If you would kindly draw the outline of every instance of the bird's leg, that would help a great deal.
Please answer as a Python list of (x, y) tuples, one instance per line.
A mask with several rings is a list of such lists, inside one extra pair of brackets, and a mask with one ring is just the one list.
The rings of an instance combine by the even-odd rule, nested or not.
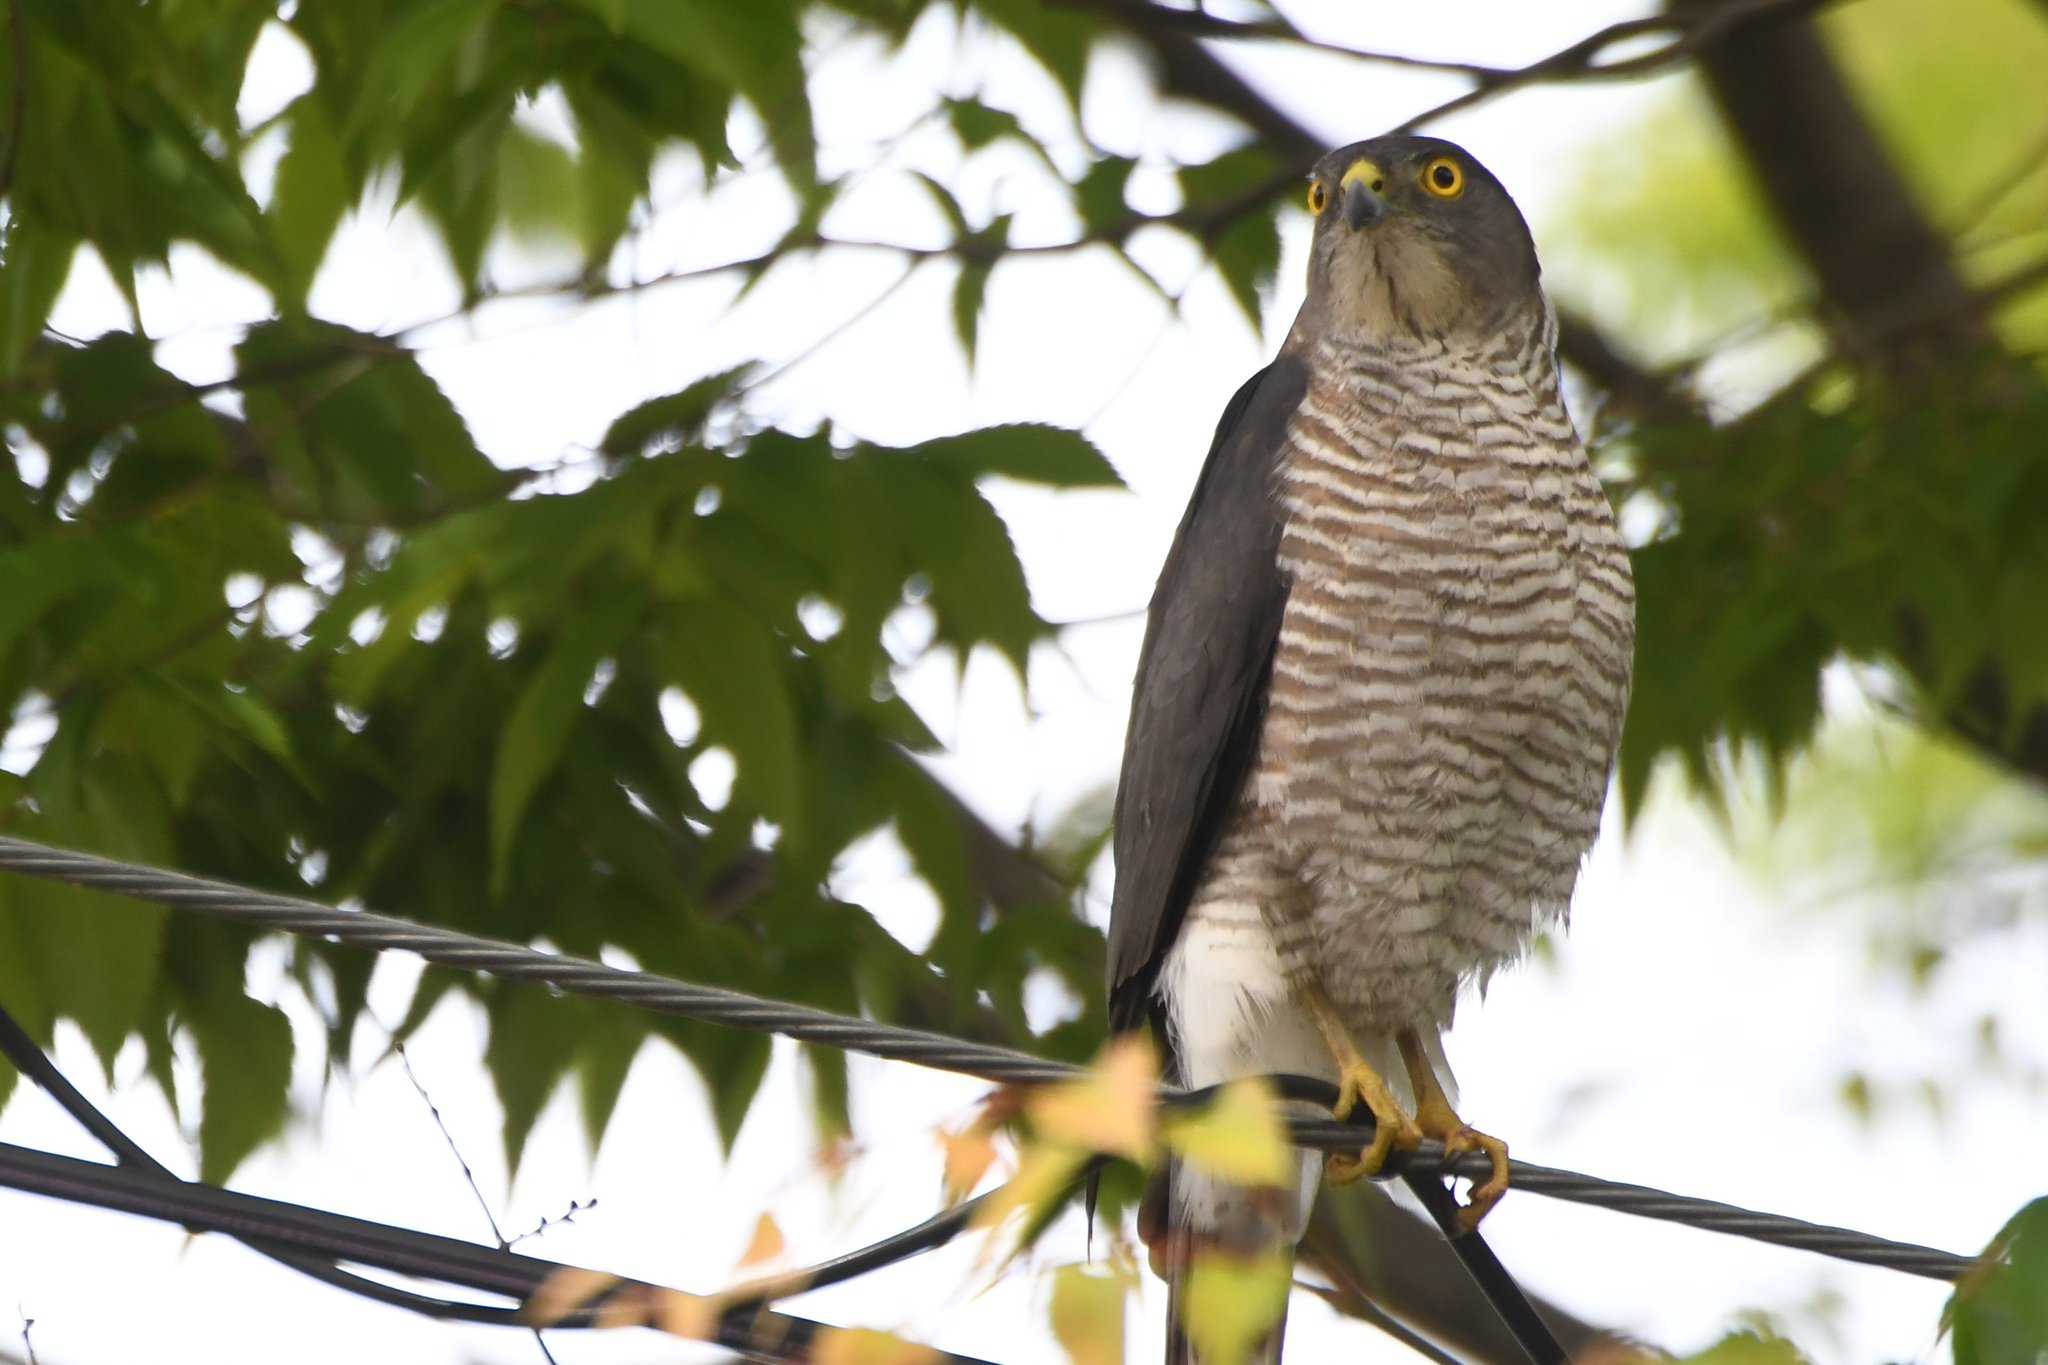
[(1508, 1184), (1508, 1150), (1504, 1141), (1471, 1128), (1455, 1113), (1424, 1051), (1420, 1037), (1413, 1028), (1399, 1031), (1395, 1038), (1417, 1100), (1416, 1122), (1423, 1134), (1441, 1142), (1448, 1157), (1471, 1151), (1483, 1151), (1491, 1161), (1491, 1173), (1485, 1181), (1475, 1184), (1467, 1205), (1459, 1211), (1458, 1219), (1461, 1230), (1470, 1233), (1506, 1191)]
[(1373, 1141), (1355, 1158), (1332, 1152), (1325, 1160), (1326, 1177), (1335, 1185), (1378, 1174), (1393, 1149), (1409, 1150), (1418, 1145), (1423, 1135), (1416, 1123), (1401, 1110), (1384, 1078), (1367, 1063), (1320, 985), (1310, 981), (1296, 992), (1324, 1036), (1338, 1067), (1339, 1097), (1332, 1111), (1341, 1120), (1362, 1100), (1376, 1120)]

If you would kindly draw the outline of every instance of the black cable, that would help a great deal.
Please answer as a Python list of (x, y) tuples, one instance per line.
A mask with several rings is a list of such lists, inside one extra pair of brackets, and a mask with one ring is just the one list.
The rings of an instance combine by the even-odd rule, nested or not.
[[(540, 1258), (236, 1192), (0, 1143), (0, 1185), (74, 1202), (296, 1249), (302, 1252), (523, 1301), (528, 1299), (552, 1276), (568, 1267)], [(745, 1322), (722, 1321), (715, 1342), (755, 1359), (777, 1362), (801, 1361), (823, 1323), (760, 1309)], [(991, 1365), (972, 1357), (934, 1350), (934, 1358), (949, 1365)], [(620, 1288), (673, 1292), (637, 1281), (621, 1281)], [(531, 1323), (514, 1318), (515, 1325), (530, 1327)]]
[[(5, 1008), (0, 1005), (0, 1051), (23, 1076), (35, 1082), (122, 1165), (164, 1180), (180, 1179), (119, 1128), (76, 1089)], [(246, 1246), (313, 1278), (353, 1294), (437, 1318), (519, 1325), (515, 1310), (434, 1298), (360, 1276), (286, 1248), (244, 1239)]]

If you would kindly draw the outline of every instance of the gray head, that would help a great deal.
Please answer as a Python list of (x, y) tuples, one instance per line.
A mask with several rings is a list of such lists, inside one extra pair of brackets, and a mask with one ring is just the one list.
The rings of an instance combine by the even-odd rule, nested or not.
[(1329, 328), (1370, 337), (1406, 335), (1432, 339), (1492, 334), (1508, 320), (1542, 308), (1538, 264), (1531, 235), (1516, 205), (1495, 177), (1459, 146), (1438, 138), (1391, 134), (1339, 148), (1320, 159), (1312, 173), (1307, 197), (1315, 222), (1303, 323), (1320, 332)]

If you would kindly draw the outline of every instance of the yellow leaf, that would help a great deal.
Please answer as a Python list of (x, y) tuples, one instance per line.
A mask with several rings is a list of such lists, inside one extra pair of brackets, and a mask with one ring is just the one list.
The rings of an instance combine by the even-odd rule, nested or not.
[(1086, 1152), (1060, 1144), (1035, 1143), (1025, 1147), (1016, 1176), (995, 1192), (987, 1204), (976, 1211), (970, 1226), (985, 1228), (996, 1227), (1019, 1209), (1042, 1210), (1064, 1193), (1087, 1158)]
[(1207, 1108), (1195, 1114), (1169, 1116), (1164, 1125), (1164, 1139), (1190, 1166), (1239, 1185), (1292, 1186), (1300, 1166), (1270, 1086), (1260, 1078), (1248, 1078), (1228, 1084)]
[(1253, 1348), (1271, 1332), (1284, 1313), (1291, 1284), (1292, 1257), (1284, 1250), (1246, 1258), (1219, 1252), (1197, 1252), (1189, 1269), (1188, 1289), (1182, 1307), (1183, 1325), (1202, 1365), (1243, 1365)]
[(1026, 1101), (1026, 1111), (1035, 1130), (1048, 1138), (1143, 1163), (1151, 1161), (1155, 1139), (1155, 1104), (1158, 1069), (1157, 1055), (1147, 1035), (1131, 1034), (1111, 1041), (1083, 1077), (1036, 1091)]
[(561, 1320), (619, 1282), (619, 1276), (580, 1268), (568, 1267), (551, 1274), (535, 1291), (524, 1307), (522, 1316), (530, 1324), (544, 1327)]
[(1077, 1264), (1061, 1267), (1055, 1274), (1050, 1310), (1054, 1334), (1074, 1365), (1122, 1365), (1124, 1358), (1126, 1296), (1136, 1283), (1132, 1274), (1098, 1273)]
[(938, 1136), (945, 1153), (943, 1184), (945, 1202), (950, 1206), (958, 1203), (969, 1195), (994, 1161), (996, 1154), (990, 1124), (978, 1122), (959, 1134), (940, 1132)]
[(811, 1347), (810, 1358), (816, 1365), (932, 1365), (940, 1358), (932, 1348), (885, 1333), (864, 1329), (825, 1329), (818, 1334)]
[(736, 1265), (741, 1268), (763, 1263), (780, 1257), (785, 1252), (785, 1240), (772, 1216), (764, 1212), (759, 1216), (751, 1240)]

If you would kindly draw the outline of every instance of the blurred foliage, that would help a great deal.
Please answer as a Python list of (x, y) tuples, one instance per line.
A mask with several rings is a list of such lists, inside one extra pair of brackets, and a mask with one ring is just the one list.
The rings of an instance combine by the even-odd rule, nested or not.
[[(989, 476), (1067, 487), (1110, 487), (1116, 476), (1085, 440), (1047, 427), (1001, 426), (899, 450), (759, 427), (744, 415), (751, 370), (711, 376), (620, 415), (598, 450), (550, 471), (500, 469), (400, 339), (359, 334), (307, 315), (307, 294), (341, 218), (382, 185), (430, 220), (472, 302), (489, 294), (485, 257), (508, 235), (570, 242), (599, 282), (663, 156), (685, 156), (706, 181), (738, 166), (727, 129), (744, 102), (795, 209), (789, 249), (803, 249), (837, 188), (819, 177), (805, 69), (807, 24), (901, 39), (918, 6), (386, 0), (355, 5), (28, 0), (0, 55), (21, 105), (0, 261), (0, 406), (10, 457), (0, 474), (0, 705), (14, 720), (0, 826), (22, 835), (390, 909), (411, 916), (847, 1010), (1027, 1039), (1023, 982), (1046, 968), (1088, 1007), (1037, 1046), (1083, 1056), (1099, 1035), (1100, 936), (1051, 888), (987, 921), (977, 827), (910, 755), (934, 741), (892, 689), (891, 637), (961, 654), (988, 646), (1020, 670), (1049, 626), (1033, 611), (1010, 539), (977, 484)], [(175, 1039), (200, 1060), (202, 1175), (219, 1180), (284, 1121), (292, 1044), (283, 1013), (244, 995), (246, 933), (12, 879), (0, 887), (0, 998), (41, 1037), (70, 1017), (106, 1061), (139, 1036), (151, 1076), (173, 1092)], [(706, 1079), (720, 1131), (730, 1142), (764, 1073), (767, 1041), (434, 973), (397, 1029), (402, 1040), (451, 987), (484, 998), (512, 1159), (558, 1081), (573, 1074), (593, 1137), (602, 1132), (634, 1054), (651, 1032), (682, 1047)], [(197, 389), (160, 367), (152, 339), (124, 330), (81, 342), (40, 333), (79, 247), (95, 252), (129, 300), (175, 242), (193, 243), (269, 290), (277, 315), (238, 344), (229, 381)], [(833, 861), (858, 837), (891, 826), (944, 909), (929, 949), (913, 952), (826, 888)], [(369, 960), (298, 943), (292, 971), (325, 1015), (338, 1065), (363, 1007)], [(275, 115), (250, 125), (237, 99), (251, 52), (266, 28), (303, 48), (311, 83)], [(1078, 92), (1087, 27), (993, 4), (986, 10)], [(1120, 186), (1095, 177), (1074, 192), (1107, 240), (1124, 217)], [(954, 101), (966, 145), (1025, 135), (1010, 116)], [(844, 1059), (813, 1056), (822, 1119), (845, 1123)], [(263, 199), (248, 169), (281, 138), (284, 151)], [(531, 115), (542, 101), (567, 112), (567, 137)], [(960, 307), (969, 344), (980, 294)]]
[[(940, 0), (17, 0), (0, 26), (0, 425), (10, 458), (0, 468), (0, 829), (739, 987), (1082, 1057), (1099, 1042), (1101, 938), (1070, 897), (1103, 847), (1106, 802), (1081, 802), (1038, 847), (1007, 848), (914, 758), (935, 743), (891, 681), (924, 652), (989, 650), (1019, 669), (1047, 635), (985, 479), (1099, 489), (1116, 477), (1086, 439), (1042, 426), (998, 426), (899, 449), (762, 423), (749, 403), (761, 368), (697, 376), (618, 416), (597, 448), (543, 469), (502, 468), (406, 343), (313, 316), (313, 288), (343, 220), (371, 205), (429, 221), (470, 313), (500, 294), (491, 266), (514, 241), (572, 253), (567, 299), (635, 287), (626, 262), (660, 176), (688, 193), (769, 171), (784, 211), (737, 280), (834, 248), (833, 212), (857, 175), (821, 153), (812, 79), (825, 52), (854, 39), (886, 54), (928, 25), (1027, 54), (1068, 120), (1055, 134), (985, 90), (935, 92), (930, 118), (969, 160), (1024, 149), (1070, 237), (1029, 241), (943, 176), (926, 177), (940, 238), (875, 245), (955, 270), (948, 323), (971, 360), (993, 277), (1020, 251), (1110, 251), (1176, 303), (1128, 249), (1139, 232), (1179, 233), (1255, 323), (1302, 162), (1282, 114), (1245, 82), (1162, 61), (1160, 85), (1265, 134), (1167, 171), (1091, 141), (1080, 112), (1095, 53), (1138, 36), (1106, 6)], [(1692, 92), (1595, 153), (1549, 257), (1562, 294), (1654, 361), (1671, 401), (1615, 406), (1596, 427), (1602, 464), (1638, 548), (1641, 634), (1622, 785), (1632, 801), (1667, 759), (1713, 790), (1749, 760), (1779, 802), (1822, 718), (1822, 672), (1846, 659), (1874, 672), (1919, 741), (1990, 675), (2016, 718), (2047, 702), (2048, 294), (2039, 278), (1984, 305), (2004, 354), (1965, 356), (1908, 390), (1829, 353), (1828, 305), (1771, 223), (1750, 168)], [(284, 1011), (247, 993), (248, 933), (41, 883), (0, 878), (0, 1000), (42, 1040), (71, 1019), (106, 1063), (138, 1041), (146, 1072), (196, 1121), (203, 1177), (218, 1181), (283, 1125), (294, 1044)], [(1822, 20), (1876, 124), (1979, 287), (2040, 266), (2048, 204), (2048, 24), (2021, 0), (1860, 0)], [(747, 1113), (769, 1058), (766, 1041), (430, 970), (394, 1031), (407, 1037), (452, 989), (482, 1000), (512, 1161), (545, 1103), (569, 1079), (595, 1140), (643, 1042), (661, 1036), (696, 1064), (727, 1143)], [(174, 375), (142, 325), (139, 279), (161, 279), (173, 244), (196, 247), (267, 293), (270, 317), (241, 336), (226, 376), (199, 386)], [(913, 950), (829, 889), (833, 865), (859, 837), (892, 828), (941, 907), (931, 943)], [(1909, 759), (1940, 799), (1862, 815), (1906, 869), (1939, 870), (1935, 833), (2010, 807), (1931, 741)], [(290, 972), (327, 1023), (329, 1067), (345, 1064), (372, 968), (363, 956), (294, 943)], [(129, 303), (130, 327), (81, 340), (44, 326), (75, 263), (91, 255)], [(1956, 1311), (1958, 1352), (1997, 1360), (2029, 1262), (2020, 1252)], [(1121, 1131), (1126, 1155), (1267, 1161), (1243, 1123)], [(241, 96), (259, 38), (305, 60), (308, 82), (275, 112), (249, 113)], [(1123, 1291), (1068, 1279), (1058, 1330), (1096, 1351)], [(1057, 1114), (1034, 1180), (1060, 1187), (1106, 1133)], [(1082, 1005), (1076, 1017), (1035, 1036), (1023, 1008), (1027, 980), (1051, 978)], [(810, 1055), (821, 1121), (846, 1123), (844, 1060)], [(951, 1174), (969, 1186), (993, 1157), (983, 1130), (957, 1139)], [(177, 1096), (180, 1054), (196, 1058), (204, 1096)], [(1976, 757), (2011, 761), (2007, 735), (1974, 735)], [(1725, 1359), (1779, 1359), (1781, 1344), (1749, 1339)], [(1259, 1330), (1250, 1320), (1207, 1324), (1220, 1340)]]
[(1945, 1324), (1953, 1336), (1955, 1365), (2032, 1365), (2040, 1359), (2048, 1339), (2048, 1197), (2029, 1202), (1995, 1237), (1974, 1269), (1958, 1285), (1945, 1313)]
[[(1773, 227), (1750, 174), (1696, 80), (1687, 77), (1638, 124), (1592, 145), (1568, 172), (1573, 186), (1545, 237), (1547, 273), (1562, 296), (1626, 334), (1642, 353), (1664, 364), (1698, 357), (1726, 364), (1731, 336), (1745, 343), (1732, 351), (1764, 378), (1814, 357), (1817, 341), (1807, 267)], [(1827, 9), (1820, 24), (1859, 98), (1936, 222), (1955, 232), (1966, 270), (1979, 281), (2039, 255), (2048, 214), (2048, 100), (2034, 76), (2048, 61), (2048, 28), (2027, 0), (1960, 0), (1934, 7), (1907, 0), (1860, 0)], [(2048, 345), (2048, 303), (2004, 312), (2007, 324), (2028, 320), (2018, 347)]]

